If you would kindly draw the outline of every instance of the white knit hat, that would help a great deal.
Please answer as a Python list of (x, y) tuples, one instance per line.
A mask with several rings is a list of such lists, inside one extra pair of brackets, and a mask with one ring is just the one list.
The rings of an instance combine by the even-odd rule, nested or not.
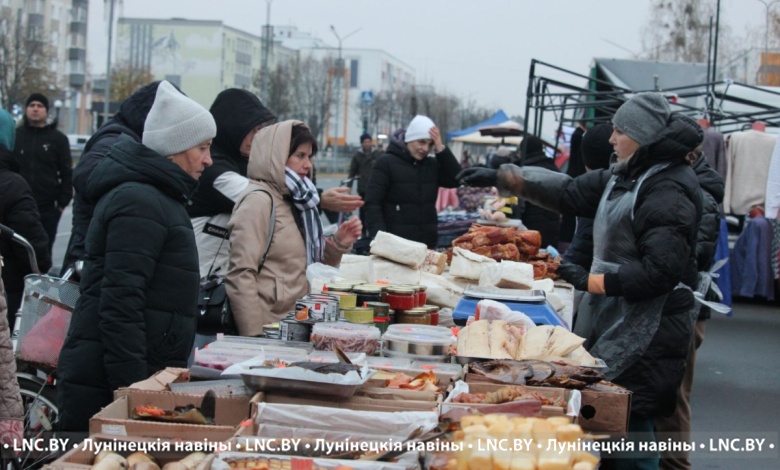
[(146, 146), (164, 156), (174, 155), (194, 147), (216, 136), (216, 125), (212, 116), (206, 109), (190, 98), (181, 93), (167, 81), (161, 81), (158, 87), (154, 102), (145, 121), (142, 143)]
[(424, 139), (431, 139), (429, 130), (435, 126), (434, 122), (426, 116), (420, 115), (416, 115), (412, 120), (406, 130), (405, 139), (406, 143)]

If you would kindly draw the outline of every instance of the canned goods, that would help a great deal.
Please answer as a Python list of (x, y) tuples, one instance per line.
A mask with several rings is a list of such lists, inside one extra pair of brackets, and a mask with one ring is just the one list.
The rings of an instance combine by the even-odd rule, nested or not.
[(386, 301), (389, 305), (390, 309), (397, 310), (409, 310), (416, 307), (416, 292), (413, 288), (404, 286), (393, 286), (387, 288)]
[(378, 285), (370, 285), (364, 284), (362, 285), (358, 285), (353, 287), (353, 291), (357, 296), (357, 307), (361, 307), (365, 306), (367, 302), (379, 302), (381, 298), (381, 292), (382, 288)]
[(336, 296), (339, 302), (339, 309), (348, 308), (353, 308), (357, 306), (357, 295), (353, 293), (343, 292), (330, 292), (330, 294)]
[(337, 296), (326, 294), (309, 294), (302, 299), (302, 301), (319, 303), (323, 305), (322, 310), (322, 318), (309, 317), (313, 320), (320, 321), (338, 321), (339, 300)]
[(415, 308), (421, 308), (425, 306), (427, 302), (427, 286), (421, 285), (413, 285), (409, 287), (412, 287), (415, 291)]
[(328, 307), (324, 302), (306, 299), (305, 298), (295, 302), (295, 312), (297, 313), (292, 316), (295, 318), (301, 318), (301, 311), (306, 310), (308, 319), (318, 321), (324, 321)]
[(390, 309), (389, 304), (382, 302), (367, 302), (366, 306), (373, 309), (374, 317), (389, 317)]
[(390, 316), (374, 316), (374, 325), (379, 329), (381, 334), (384, 334), (387, 330), (390, 324)]
[(421, 308), (414, 308), (416, 309), (404, 310), (396, 310), (396, 323), (401, 324), (409, 324), (430, 325), (430, 314), (427, 309)]
[(438, 326), (439, 322), (439, 312), (440, 308), (438, 306), (432, 305), (425, 305), (423, 308), (427, 309), (430, 315), (430, 325), (437, 326)]
[(354, 308), (348, 308), (342, 309), (342, 317), (346, 320), (352, 323), (357, 323), (368, 324), (374, 322), (374, 313), (373, 309), (365, 307), (358, 307)]
[(297, 321), (293, 319), (285, 319), (280, 322), (280, 340), (289, 341), (310, 342), (313, 325), (317, 322), (309, 321)]

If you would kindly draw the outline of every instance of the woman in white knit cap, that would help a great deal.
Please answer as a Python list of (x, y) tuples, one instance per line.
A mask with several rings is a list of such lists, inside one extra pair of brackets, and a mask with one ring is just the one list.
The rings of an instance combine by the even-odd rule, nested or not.
[(166, 367), (185, 367), (195, 335), (195, 317), (199, 275), (198, 257), (192, 226), (184, 206), (196, 190), (199, 176), (211, 162), (209, 148), (216, 131), (214, 120), (207, 110), (164, 81), (158, 87), (154, 103), (145, 122), (142, 144), (123, 135), (92, 173), (86, 194), (98, 203), (86, 237), (87, 258), (81, 281), (81, 292), (58, 364), (58, 400), (61, 431), (86, 432), (90, 417), (112, 401), (113, 391), (143, 379)]
[[(456, 176), (461, 168), (456, 158), (444, 144), (439, 130), (430, 118), (419, 115), (414, 117), (407, 128), (397, 130), (392, 136), (386, 152), (376, 160), (368, 185), (365, 201), (366, 223), (369, 235), (372, 239), (378, 231), (385, 231), (407, 239), (423, 243), (430, 248), (436, 248), (438, 243), (438, 220), (436, 206), (439, 187), (455, 188), (459, 185)], [(432, 149), (435, 155), (432, 159), (428, 157)]]

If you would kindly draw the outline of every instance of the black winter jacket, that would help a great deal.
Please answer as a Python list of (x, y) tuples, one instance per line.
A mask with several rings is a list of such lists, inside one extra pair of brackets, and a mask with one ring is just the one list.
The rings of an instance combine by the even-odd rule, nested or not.
[(371, 172), (376, 160), (381, 154), (377, 151), (373, 151), (368, 155), (364, 154), (361, 148), (353, 156), (350, 163), (350, 168), (348, 174), (348, 178), (358, 177), (357, 184), (357, 191), (360, 196), (365, 197), (370, 179)]
[(63, 209), (69, 204), (73, 196), (72, 177), (72, 161), (69, 142), (66, 136), (56, 128), (56, 121), (41, 128), (26, 125), (26, 118), (23, 125), (17, 128), (14, 154), (19, 162), (21, 175), (28, 181), (38, 206), (44, 208), (58, 207)]
[[(527, 229), (540, 231), (542, 239), (542, 248), (551, 245), (556, 248), (560, 237), (560, 232), (561, 216), (556, 212), (548, 210), (536, 205), (526, 202), (521, 210), (518, 214)], [(545, 168), (551, 171), (559, 172), (553, 159), (548, 157), (542, 152), (530, 154), (520, 160), (521, 166)]]
[[(18, 163), (9, 150), (0, 145), (0, 223), (7, 226), (28, 240), (34, 248), (37, 259), (38, 269), (45, 274), (51, 266), (51, 260), (48, 248), (48, 237), (41, 224), (37, 206), (27, 182), (19, 173), (19, 167)], [(24, 247), (0, 236), (0, 253), (3, 258), (2, 278), (8, 295), (22, 293), (24, 288), (24, 276), (32, 272), (27, 252)]]
[(631, 188), (642, 174), (656, 163), (669, 163), (669, 167), (647, 179), (639, 190), (634, 206), (633, 229), (637, 242), (637, 250), (641, 260), (621, 265), (617, 272), (605, 274), (606, 296), (620, 295), (630, 302), (668, 294), (659, 326), (643, 356), (614, 382), (633, 391), (632, 414), (639, 416), (670, 415), (675, 408), (693, 328), (690, 310), (693, 306), (693, 296), (689, 290), (674, 288), (681, 282), (692, 288), (697, 285), (696, 238), (702, 211), (701, 191), (694, 171), (684, 157), (701, 142), (701, 129), (692, 120), (675, 114), (657, 143), (640, 148), (631, 159), (605, 170), (594, 171), (564, 183), (564, 191), (551, 191), (546, 205), (566, 213), (593, 218), (606, 185), (613, 172), (619, 176), (610, 198)]
[(574, 263), (590, 271), (593, 259), (593, 251), (594, 247), (593, 240), (593, 228), (594, 220), (590, 218), (580, 217), (576, 217), (576, 230), (571, 242), (566, 251), (563, 258), (565, 262)]
[[(697, 236), (696, 257), (698, 271), (708, 271), (714, 263), (714, 258), (720, 230), (720, 205), (723, 200), (725, 188), (723, 179), (715, 170), (710, 167), (707, 161), (707, 156), (702, 154), (692, 165), (700, 184), (702, 196), (702, 215)], [(710, 319), (711, 310), (703, 305), (700, 311), (698, 319), (703, 320)]]
[(73, 218), (71, 236), (63, 262), (63, 273), (76, 261), (85, 259), (85, 241), (88, 228), (94, 212), (96, 201), (89, 200), (87, 196), (87, 189), (91, 175), (95, 168), (105, 157), (121, 135), (127, 135), (137, 142), (141, 142), (146, 117), (153, 104), (159, 82), (155, 82), (141, 88), (123, 102), (116, 114), (93, 135), (86, 144), (78, 163), (73, 172), (73, 184), (75, 192), (73, 207)]
[(233, 172), (243, 177), (247, 176), (248, 155), (242, 155), (240, 150), (243, 140), (255, 126), (276, 119), (272, 112), (264, 106), (257, 96), (246, 90), (233, 88), (223, 91), (217, 96), (210, 109), (217, 126), (217, 135), (213, 140), (211, 151), (212, 165), (206, 168), (199, 181), (199, 188), (193, 198), (192, 203), (187, 209), (191, 218), (200, 217), (208, 217), (223, 213), (231, 214), (235, 202), (223, 194), (214, 187), (214, 181), (227, 172)]
[(437, 200), (439, 187), (453, 188), (459, 186), (456, 177), (461, 167), (450, 150), (446, 148), (434, 157), (417, 160), (409, 153), (404, 143), (405, 130), (394, 133), (386, 152), (376, 160), (371, 176), (365, 200), (366, 222), (371, 239), (381, 230), (411, 240), (426, 244), (431, 249), (436, 248), (438, 240), (438, 218), (435, 204)]
[(112, 401), (112, 391), (146, 378), (165, 367), (185, 367), (194, 340), (196, 325), (195, 315), (199, 275), (197, 253), (191, 223), (183, 206), (197, 187), (198, 182), (169, 160), (126, 136), (122, 136), (106, 158), (94, 169), (88, 188), (88, 197), (98, 201), (86, 241), (87, 258), (81, 281), (81, 292), (58, 363), (58, 395), (61, 429), (65, 431), (86, 431), (90, 416)]

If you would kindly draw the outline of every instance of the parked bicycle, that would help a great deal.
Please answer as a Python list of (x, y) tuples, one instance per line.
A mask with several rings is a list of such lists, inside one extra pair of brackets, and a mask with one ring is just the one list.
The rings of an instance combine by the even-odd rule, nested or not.
[[(79, 296), (79, 285), (69, 280), (74, 270), (69, 270), (62, 279), (41, 274), (38, 269), (34, 249), (26, 239), (0, 223), (0, 236), (23, 246), (26, 250), (33, 273), (25, 277), (25, 287), (22, 303), (13, 326), (12, 341), (17, 361), (16, 377), (19, 384), (24, 412), (24, 439), (31, 443), (38, 439), (49, 439), (53, 436), (58, 416), (56, 401), (56, 365), (69, 325), (71, 316)], [(24, 449), (14, 458), (4, 455), (16, 469), (36, 468), (51, 459), (52, 453), (46, 450)]]

